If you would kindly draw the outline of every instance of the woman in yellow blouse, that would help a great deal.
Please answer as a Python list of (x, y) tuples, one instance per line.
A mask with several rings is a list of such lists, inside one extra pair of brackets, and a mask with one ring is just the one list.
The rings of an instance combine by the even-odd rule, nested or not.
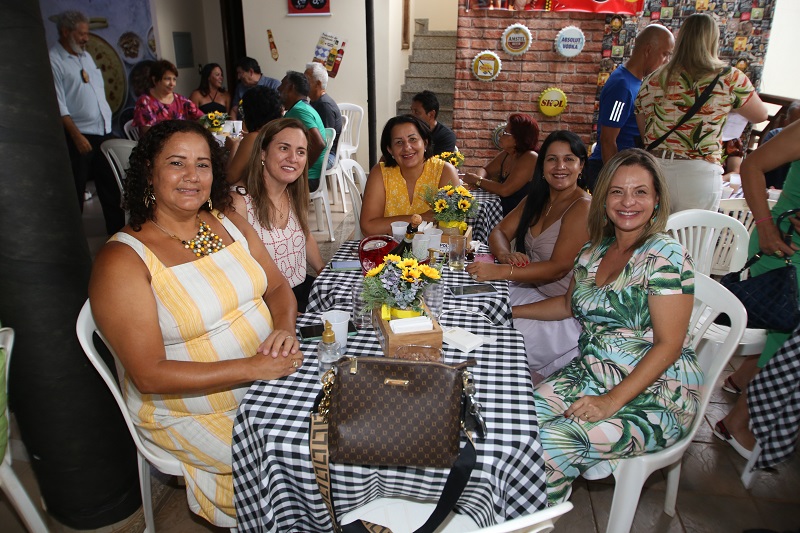
[(433, 221), (433, 213), (422, 197), (427, 187), (438, 188), (449, 184), (455, 186), (460, 184), (455, 167), (449, 163), (430, 157), (430, 130), (428, 126), (412, 115), (401, 115), (389, 120), (383, 129), (380, 144), (384, 160), (371, 169), (365, 190), (360, 223), (363, 235), (391, 234), (391, 222), (410, 221), (413, 214), (419, 214), (427, 221)]

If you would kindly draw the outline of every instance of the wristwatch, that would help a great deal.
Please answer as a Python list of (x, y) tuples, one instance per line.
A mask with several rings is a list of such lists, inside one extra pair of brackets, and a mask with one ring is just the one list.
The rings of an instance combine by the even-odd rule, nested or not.
[(483, 188), (481, 186), (483, 179), (482, 177), (479, 177), (476, 182), (476, 186), (479, 188)]

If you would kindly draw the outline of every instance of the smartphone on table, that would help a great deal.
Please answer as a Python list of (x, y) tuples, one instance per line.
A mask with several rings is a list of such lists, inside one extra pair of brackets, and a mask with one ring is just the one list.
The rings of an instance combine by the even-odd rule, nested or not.
[[(324, 325), (320, 323), (307, 326), (302, 326), (298, 328), (299, 336), (302, 341), (315, 340), (321, 340), (324, 329)], [(351, 319), (348, 324), (348, 337), (356, 335), (358, 331), (353, 321)]]
[(335, 260), (331, 261), (330, 268), (335, 271), (354, 271), (361, 270), (361, 264), (359, 260), (349, 260), (339, 261)]
[(481, 295), (491, 294), (497, 292), (496, 288), (492, 285), (488, 283), (482, 283), (476, 284), (447, 287), (453, 297), (459, 298), (463, 298)]

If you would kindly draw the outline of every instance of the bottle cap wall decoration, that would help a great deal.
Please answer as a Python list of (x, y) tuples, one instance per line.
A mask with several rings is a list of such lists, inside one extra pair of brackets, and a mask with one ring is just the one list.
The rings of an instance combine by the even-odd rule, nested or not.
[(501, 61), (497, 54), (488, 50), (484, 50), (475, 56), (472, 63), (472, 72), (477, 79), (483, 81), (492, 81), (498, 76), (501, 70)]
[(495, 146), (498, 150), (501, 149), (500, 143), (500, 139), (507, 125), (507, 122), (502, 122), (493, 130), (492, 135), (492, 140)]
[(567, 26), (560, 31), (557, 36), (555, 42), (555, 50), (561, 55), (569, 58), (577, 56), (583, 49), (585, 45), (585, 36), (581, 29), (575, 26)]
[(516, 56), (524, 54), (530, 48), (532, 41), (532, 36), (530, 30), (522, 24), (517, 23), (511, 25), (506, 28), (502, 36), (502, 47), (508, 54)]
[(562, 113), (566, 107), (567, 103), (567, 98), (565, 94), (561, 89), (555, 87), (551, 87), (544, 90), (541, 94), (539, 100), (539, 109), (541, 113), (549, 117), (553, 117)]

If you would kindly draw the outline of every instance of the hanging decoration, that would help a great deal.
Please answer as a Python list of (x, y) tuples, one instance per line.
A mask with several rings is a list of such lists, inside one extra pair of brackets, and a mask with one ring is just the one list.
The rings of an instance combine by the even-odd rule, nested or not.
[[(466, 0), (466, 11), (468, 12), (470, 8), (515, 11), (543, 11), (566, 12), (615, 13), (622, 13), (632, 15), (642, 11), (644, 0)], [(669, 0), (671, 5), (675, 0)], [(696, 0), (700, 2), (709, 0)]]
[(488, 50), (484, 50), (475, 56), (472, 63), (472, 70), (473, 74), (478, 80), (485, 81), (493, 81), (499, 74), (501, 70), (502, 62), (496, 53)]
[(560, 30), (555, 40), (555, 49), (557, 53), (564, 57), (571, 58), (580, 54), (584, 47), (586, 41), (585, 36), (581, 29), (575, 26), (568, 26)]
[(507, 125), (507, 122), (503, 122), (497, 126), (493, 131), (492, 136), (492, 140), (496, 148), (499, 150), (501, 149), (500, 143), (500, 139)]
[(549, 117), (554, 117), (559, 115), (565, 110), (567, 103), (567, 99), (566, 94), (560, 89), (555, 87), (551, 87), (544, 90), (541, 94), (539, 100), (539, 109), (541, 113)]
[(530, 30), (523, 24), (516, 23), (507, 27), (503, 33), (502, 38), (502, 46), (505, 52), (511, 55), (516, 56), (523, 55), (530, 48), (532, 41), (532, 36)]

